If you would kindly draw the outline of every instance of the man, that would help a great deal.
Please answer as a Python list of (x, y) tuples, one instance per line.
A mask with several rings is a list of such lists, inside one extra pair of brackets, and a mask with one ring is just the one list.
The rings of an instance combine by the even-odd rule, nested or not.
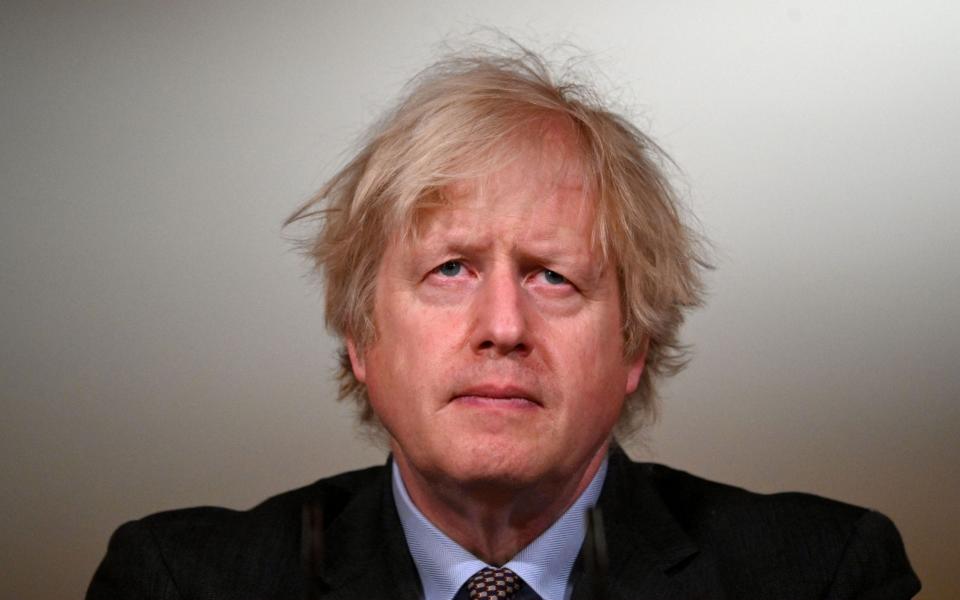
[(325, 279), (327, 322), (344, 341), (341, 395), (357, 400), (363, 419), (384, 432), (392, 454), (386, 466), (340, 475), (271, 499), (247, 512), (207, 508), (162, 513), (125, 525), (115, 534), (87, 598), (488, 598), (732, 598), (910, 598), (919, 588), (892, 522), (874, 512), (803, 494), (758, 495), (659, 466), (631, 462), (611, 439), (615, 426), (626, 432), (652, 410), (655, 377), (676, 370), (683, 360), (676, 334), (685, 310), (698, 304), (701, 290), (696, 239), (683, 224), (650, 139), (598, 104), (587, 89), (554, 81), (541, 60), (525, 51), (518, 56), (454, 57), (428, 69), (350, 163), (290, 220), (318, 217), (321, 226), (308, 247)]

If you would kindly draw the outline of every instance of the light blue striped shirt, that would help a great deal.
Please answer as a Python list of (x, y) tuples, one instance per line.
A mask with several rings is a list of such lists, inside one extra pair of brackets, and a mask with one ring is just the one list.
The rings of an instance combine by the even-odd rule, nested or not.
[[(586, 510), (596, 504), (607, 472), (607, 459), (605, 459), (588, 486), (570, 508), (549, 528), (504, 565), (516, 573), (544, 600), (569, 600), (572, 594), (572, 587), (569, 580), (573, 565), (585, 538), (587, 526)], [(415, 506), (408, 495), (398, 468), (394, 461), (392, 476), (394, 498), (409, 549), (419, 574), (424, 593), (424, 600), (452, 600), (458, 591), (471, 576), (488, 565), (455, 542), (433, 525)]]

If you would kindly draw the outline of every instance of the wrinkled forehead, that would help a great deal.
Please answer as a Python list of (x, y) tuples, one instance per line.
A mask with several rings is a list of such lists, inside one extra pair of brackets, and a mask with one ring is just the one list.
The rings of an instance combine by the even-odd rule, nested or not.
[(422, 235), (440, 212), (452, 209), (475, 208), (478, 214), (495, 202), (499, 208), (516, 211), (517, 216), (532, 219), (549, 219), (552, 215), (542, 215), (542, 203), (529, 201), (556, 199), (564, 204), (566, 209), (574, 210), (590, 242), (591, 251), (604, 255), (600, 246), (600, 211), (597, 179), (574, 132), (563, 124), (535, 124), (505, 139), (502, 143), (449, 166), (449, 177), (444, 183), (426, 191), (411, 207), (403, 223), (393, 232), (403, 238), (417, 238)]
[(544, 137), (536, 139), (525, 138), (513, 142), (509, 145), (495, 150), (496, 154), (492, 158), (476, 165), (465, 164), (460, 170), (464, 175), (442, 187), (440, 193), (443, 199), (453, 202), (468, 197), (483, 196), (490, 192), (506, 195), (504, 187), (522, 185), (540, 195), (553, 195), (559, 193), (569, 196), (578, 194), (592, 201), (594, 183), (583, 163), (583, 158), (569, 140), (555, 132), (547, 132)]

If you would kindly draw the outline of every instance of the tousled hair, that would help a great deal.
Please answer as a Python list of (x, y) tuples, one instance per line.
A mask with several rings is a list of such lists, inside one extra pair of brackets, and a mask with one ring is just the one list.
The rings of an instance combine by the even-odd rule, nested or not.
[[(702, 297), (701, 269), (707, 266), (701, 255), (699, 238), (683, 221), (682, 210), (663, 168), (670, 161), (651, 139), (619, 115), (604, 107), (595, 93), (584, 85), (557, 79), (543, 58), (520, 46), (514, 52), (483, 52), (448, 56), (413, 78), (400, 102), (371, 130), (357, 155), (285, 222), (316, 221), (319, 226), (301, 243), (325, 282), (325, 314), (328, 327), (342, 339), (351, 338), (360, 350), (374, 341), (376, 334), (373, 312), (376, 277), (383, 249), (392, 235), (412, 230), (422, 209), (445, 203), (444, 190), (453, 183), (489, 174), (508, 160), (513, 149), (545, 129), (559, 127), (570, 134), (585, 183), (596, 199), (594, 239), (606, 261), (616, 268), (620, 293), (624, 355), (629, 358), (646, 351), (645, 366), (638, 389), (626, 400), (618, 427), (621, 434), (629, 433), (655, 411), (655, 379), (677, 372), (686, 362), (686, 350), (677, 339), (686, 309), (699, 305)], [(340, 399), (354, 398), (362, 422), (377, 423), (364, 385), (355, 378), (344, 346), (340, 355)]]

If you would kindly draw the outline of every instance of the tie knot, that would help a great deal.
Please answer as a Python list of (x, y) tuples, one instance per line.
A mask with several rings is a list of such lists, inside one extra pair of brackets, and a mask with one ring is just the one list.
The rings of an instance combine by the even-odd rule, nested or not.
[(471, 577), (467, 584), (470, 600), (497, 600), (514, 598), (515, 594), (521, 589), (523, 582), (514, 572), (507, 568), (496, 568), (486, 567)]

